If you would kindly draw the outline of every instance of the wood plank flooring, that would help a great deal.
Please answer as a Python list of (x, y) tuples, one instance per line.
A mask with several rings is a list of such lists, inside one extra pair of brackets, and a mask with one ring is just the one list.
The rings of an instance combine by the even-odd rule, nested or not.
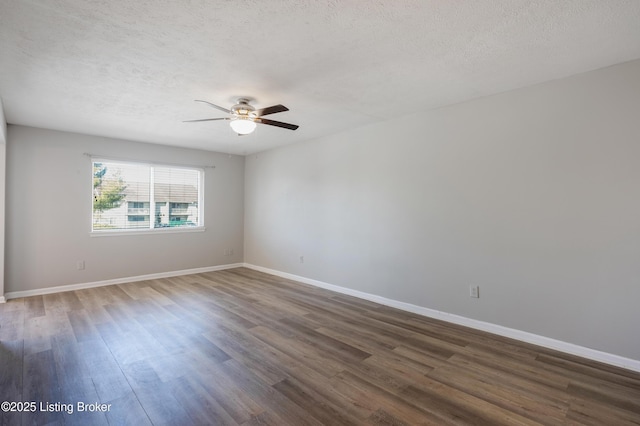
[[(30, 401), (66, 404), (74, 408), (72, 415), (63, 410), (0, 413), (2, 425), (108, 425), (359, 425), (640, 425), (640, 374), (416, 315), (243, 268), (222, 271), (132, 283), (12, 300), (0, 306), (0, 401)], [(107, 412), (77, 411), (77, 402), (111, 404)]]

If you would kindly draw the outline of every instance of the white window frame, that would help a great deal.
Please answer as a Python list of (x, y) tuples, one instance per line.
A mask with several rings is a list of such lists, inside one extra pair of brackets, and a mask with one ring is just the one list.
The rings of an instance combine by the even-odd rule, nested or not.
[[(149, 168), (150, 175), (149, 184), (150, 185), (149, 192), (149, 228), (115, 229), (93, 229), (93, 184), (91, 190), (91, 205), (90, 236), (94, 237), (107, 236), (135, 235), (158, 234), (181, 233), (203, 232), (207, 229), (204, 225), (204, 193), (205, 171), (202, 167), (150, 162), (131, 161), (101, 157), (91, 157), (91, 180), (93, 183), (93, 167), (94, 163), (103, 163), (135, 165)], [(198, 172), (198, 224), (195, 226), (156, 228), (154, 226), (155, 199), (154, 194), (154, 180), (155, 174), (153, 169), (157, 167), (172, 168), (193, 170)]]

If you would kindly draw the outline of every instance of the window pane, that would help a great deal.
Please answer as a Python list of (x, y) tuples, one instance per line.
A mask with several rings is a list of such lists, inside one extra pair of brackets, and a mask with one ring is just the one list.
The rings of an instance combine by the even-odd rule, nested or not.
[(185, 227), (202, 226), (199, 202), (201, 196), (202, 170), (165, 166), (160, 166), (112, 161), (93, 160), (93, 214), (92, 227), (94, 231)]
[(93, 230), (109, 230), (149, 228), (150, 224), (150, 167), (145, 165), (113, 162), (93, 162), (93, 169)]
[(163, 167), (155, 166), (154, 171), (154, 182), (155, 216), (154, 227), (158, 228), (169, 227), (183, 227), (199, 225), (199, 208), (198, 210), (200, 171), (191, 169)]

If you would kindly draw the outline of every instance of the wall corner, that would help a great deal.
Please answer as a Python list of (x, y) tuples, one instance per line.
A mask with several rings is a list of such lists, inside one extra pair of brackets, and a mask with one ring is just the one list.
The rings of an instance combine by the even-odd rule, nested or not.
[(0, 303), (5, 303), (4, 290), (4, 270), (5, 248), (5, 210), (6, 178), (6, 153), (7, 131), (7, 124), (4, 112), (4, 109), (1, 96), (0, 99)]

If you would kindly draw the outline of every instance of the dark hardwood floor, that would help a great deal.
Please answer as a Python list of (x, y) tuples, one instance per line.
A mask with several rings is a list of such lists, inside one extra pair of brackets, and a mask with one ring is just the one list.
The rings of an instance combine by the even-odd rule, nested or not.
[[(243, 268), (125, 284), (12, 300), (0, 306), (0, 401), (37, 402), (36, 412), (0, 412), (1, 424), (156, 425), (340, 425), (345, 424), (432, 425), (640, 425), (640, 374), (427, 318)], [(78, 403), (107, 405), (88, 405), (78, 412)], [(105, 411), (87, 411), (87, 408), (109, 408)]]

